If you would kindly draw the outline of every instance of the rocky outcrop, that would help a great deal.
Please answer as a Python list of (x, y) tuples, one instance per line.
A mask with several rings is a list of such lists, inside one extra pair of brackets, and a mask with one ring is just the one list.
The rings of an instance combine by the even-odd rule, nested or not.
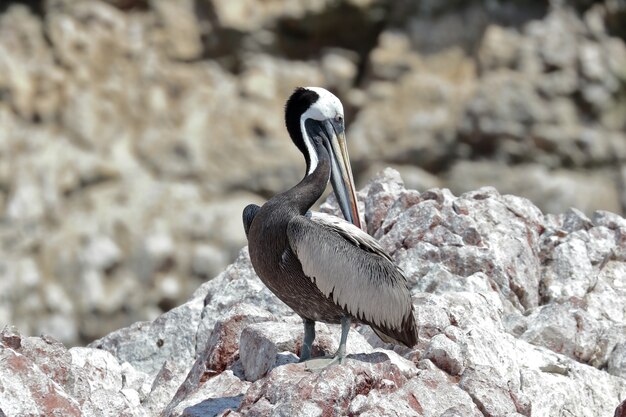
[(314, 1), (190, 0), (49, 0), (0, 3), (0, 288), (0, 323), (15, 323), (25, 335), (48, 333), (69, 345), (85, 344), (131, 322), (153, 319), (186, 300), (199, 285), (225, 269), (246, 242), (238, 214), (247, 203), (257, 203), (297, 182), (303, 173), (302, 158), (287, 138), (282, 119), (283, 102), (296, 85), (322, 85), (335, 91), (345, 104), (353, 168), (362, 185), (381, 167), (394, 165), (412, 188), (449, 187), (456, 195), (490, 184), (500, 191), (530, 198), (543, 212), (560, 213), (574, 206), (589, 216), (598, 209), (622, 213), (626, 204), (626, 142), (624, 121), (626, 50), (622, 28), (624, 9), (620, 2), (540, 2), (486, 1), (390, 2), (379, 0)]
[[(358, 194), (366, 226), (396, 260), (409, 279), (419, 330), (419, 344), (413, 349), (384, 344), (366, 325), (350, 329), (347, 362), (315, 374), (297, 362), (303, 336), (300, 319), (265, 288), (254, 273), (245, 248), (235, 262), (217, 277), (199, 287), (189, 301), (154, 320), (118, 330), (84, 348), (67, 349), (50, 338), (27, 338), (8, 328), (0, 335), (0, 354), (7, 365), (0, 369), (0, 408), (7, 416), (22, 412), (50, 415), (183, 416), (232, 415), (497, 416), (554, 416), (566, 411), (573, 415), (611, 417), (626, 396), (625, 354), (626, 336), (626, 219), (600, 210), (590, 217), (575, 209), (559, 215), (543, 215), (529, 200), (484, 188), (456, 196), (444, 188), (421, 192), (406, 189), (396, 171), (386, 169)], [(338, 345), (338, 326), (319, 324), (313, 355), (332, 354)], [(336, 213), (332, 198), (321, 210)]]
[[(531, 199), (543, 210), (554, 214), (575, 206), (589, 214), (598, 209), (621, 212), (623, 195), (620, 170), (626, 160), (626, 140), (623, 114), (626, 59), (626, 47), (623, 41), (608, 35), (604, 20), (609, 11), (601, 6), (591, 8), (582, 16), (567, 8), (553, 8), (540, 20), (531, 20), (519, 27), (506, 27), (489, 21), (474, 3), (466, 21), (456, 21), (464, 12), (450, 15), (448, 23), (438, 27), (436, 22), (446, 19), (419, 20), (420, 27), (401, 31), (396, 28), (383, 31), (370, 56), (370, 82), (364, 90), (363, 106), (349, 133), (355, 144), (352, 155), (368, 161), (381, 158), (388, 163), (419, 166), (441, 177), (444, 185), (459, 193), (486, 185), (495, 186), (500, 192), (517, 194)], [(454, 28), (455, 23), (462, 27), (466, 45), (476, 50), (475, 56), (468, 55), (460, 48), (449, 48), (432, 55), (432, 49), (442, 49), (427, 41), (448, 40), (457, 35)], [(484, 35), (472, 35), (472, 27), (484, 28)]]
[(23, 337), (12, 328), (5, 328), (0, 335), (0, 357), (2, 358), (0, 408), (5, 415), (10, 416), (41, 415), (50, 416), (114, 415), (147, 416), (141, 405), (150, 387), (146, 374), (138, 372), (127, 363), (121, 364), (109, 353), (102, 350), (77, 347), (68, 350), (60, 342), (48, 337)]

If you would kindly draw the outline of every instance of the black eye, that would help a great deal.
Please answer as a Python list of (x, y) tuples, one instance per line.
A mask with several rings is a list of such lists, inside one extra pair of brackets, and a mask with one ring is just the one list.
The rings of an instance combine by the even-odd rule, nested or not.
[(338, 123), (343, 123), (343, 116), (338, 114), (338, 115), (335, 116), (335, 121)]

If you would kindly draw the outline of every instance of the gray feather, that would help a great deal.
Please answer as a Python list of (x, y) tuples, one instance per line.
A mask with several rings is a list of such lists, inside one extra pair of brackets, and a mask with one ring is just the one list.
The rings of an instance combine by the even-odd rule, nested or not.
[(314, 212), (310, 220), (303, 216), (297, 216), (290, 220), (287, 231), (290, 246), (300, 262), (305, 275), (311, 279), (321, 292), (354, 316), (384, 329), (400, 330), (412, 314), (412, 303), (406, 279), (375, 239), (355, 226), (336, 217)]

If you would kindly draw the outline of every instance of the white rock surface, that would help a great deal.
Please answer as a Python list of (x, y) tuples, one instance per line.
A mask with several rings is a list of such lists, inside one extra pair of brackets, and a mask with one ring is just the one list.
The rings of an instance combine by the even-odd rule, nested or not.
[[(312, 1), (192, 0), (50, 0), (43, 2), (3, 2), (0, 23), (0, 320), (18, 325), (24, 334), (52, 334), (68, 345), (84, 345), (132, 322), (151, 320), (185, 301), (201, 283), (215, 277), (233, 260), (246, 240), (238, 217), (246, 204), (260, 202), (300, 180), (303, 160), (286, 136), (282, 111), (286, 97), (297, 85), (322, 85), (336, 92), (345, 105), (351, 154), (357, 180), (362, 185), (384, 166), (396, 165), (410, 187), (421, 191), (444, 186), (459, 194), (486, 185), (533, 200), (544, 212), (561, 213), (574, 206), (589, 216), (598, 209), (621, 213), (626, 206), (624, 98), (626, 47), (617, 27), (623, 26), (623, 6), (588, 2), (541, 7), (537, 2), (384, 2), (369, 0)], [(589, 282), (559, 288), (559, 280), (553, 280), (554, 296), (565, 291), (580, 295)], [(479, 274), (467, 279), (479, 286), (488, 284)], [(562, 250), (580, 250), (572, 240)], [(446, 228), (437, 228), (432, 238), (440, 238)], [(558, 268), (589, 267), (582, 262)], [(432, 272), (443, 278), (446, 270)]]
[[(528, 201), (487, 188), (456, 197), (446, 190), (433, 189), (422, 193), (405, 190), (397, 173), (386, 169), (359, 194), (369, 228), (387, 247), (409, 276), (419, 329), (419, 344), (412, 349), (385, 344), (365, 325), (349, 333), (347, 362), (313, 374), (297, 361), (303, 333), (301, 321), (261, 285), (254, 274), (246, 250), (221, 275), (200, 287), (190, 301), (149, 323), (140, 323), (96, 341), (92, 347), (65, 349), (62, 344), (45, 338), (26, 338), (7, 328), (0, 337), (0, 352), (8, 366), (0, 368), (0, 380), (6, 394), (0, 397), (0, 407), (5, 413), (20, 410), (37, 413), (149, 416), (258, 415), (310, 415), (491, 416), (553, 416), (566, 409), (575, 416), (611, 417), (626, 398), (626, 380), (623, 371), (625, 341), (623, 268), (626, 263), (623, 218), (598, 211), (590, 219), (573, 209), (562, 215), (544, 215)], [(332, 354), (337, 349), (339, 328), (318, 323), (313, 355)], [(555, 266), (555, 262), (574, 262), (573, 255), (590, 263), (589, 275), (570, 275), (570, 269)], [(582, 281), (586, 287), (591, 278), (596, 281), (581, 298), (570, 294)], [(558, 250), (573, 239), (585, 243), (576, 251)], [(329, 212), (337, 209), (332, 203), (323, 206)], [(54, 398), (54, 408), (50, 410), (48, 398)]]
[[(324, 414), (465, 416), (469, 415), (550, 416), (568, 412), (577, 416), (611, 416), (624, 396), (626, 325), (626, 220), (618, 214), (626, 208), (626, 145), (624, 111), (626, 45), (619, 35), (625, 8), (618, 2), (552, 2), (549, 9), (537, 2), (381, 2), (369, 0), (297, 1), (50, 0), (1, 6), (0, 23), (0, 324), (13, 323), (24, 333), (4, 329), (0, 339), (0, 415), (167, 415)], [(388, 171), (358, 194), (367, 230), (381, 241), (408, 275), (420, 326), (420, 344), (413, 350), (385, 345), (365, 326), (350, 334), (348, 364), (314, 376), (295, 363), (303, 330), (297, 317), (262, 285), (253, 272), (245, 249), (229, 268), (245, 242), (239, 213), (247, 203), (259, 203), (302, 178), (302, 159), (285, 135), (282, 111), (285, 99), (296, 85), (323, 85), (335, 91), (345, 104), (353, 166), (362, 184), (382, 167), (396, 163), (412, 191), (404, 188), (398, 175)], [(332, 353), (337, 346), (337, 327), (319, 325), (316, 353)], [(33, 334), (51, 334), (70, 346), (99, 339), (86, 348), (67, 349), (50, 337), (26, 337)], [(259, 345), (266, 352), (255, 361)]]

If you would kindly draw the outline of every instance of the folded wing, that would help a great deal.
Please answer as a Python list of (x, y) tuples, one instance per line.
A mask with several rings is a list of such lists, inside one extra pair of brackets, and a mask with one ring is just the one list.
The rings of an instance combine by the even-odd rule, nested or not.
[(289, 223), (287, 233), (291, 248), (301, 264), (304, 274), (311, 279), (321, 292), (352, 315), (392, 339), (412, 347), (416, 342), (417, 336), (412, 303), (406, 280), (402, 272), (392, 261), (375, 239), (355, 226), (337, 217), (314, 212), (310, 217), (296, 216)]

